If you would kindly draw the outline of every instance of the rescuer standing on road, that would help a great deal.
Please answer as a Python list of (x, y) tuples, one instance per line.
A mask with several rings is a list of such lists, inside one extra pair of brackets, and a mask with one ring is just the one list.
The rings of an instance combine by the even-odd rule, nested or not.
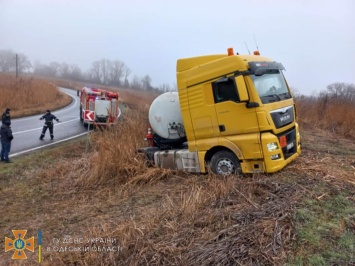
[(9, 160), (9, 153), (11, 149), (11, 141), (13, 140), (13, 136), (12, 131), (10, 126), (11, 124), (11, 122), (7, 120), (7, 121), (3, 122), (5, 123), (1, 126), (0, 130), (1, 144), (1, 161), (7, 163), (11, 163), (13, 162)]
[(11, 124), (10, 109), (11, 108), (6, 108), (5, 112), (2, 114), (2, 124), (5, 124), (5, 121), (9, 121)]
[(44, 115), (39, 119), (41, 120), (45, 119), (45, 123), (43, 127), (42, 134), (41, 134), (39, 139), (42, 140), (43, 140), (44, 137), (47, 130), (48, 127), (49, 129), (51, 139), (52, 141), (54, 137), (53, 132), (53, 120), (57, 120), (55, 121), (60, 122), (58, 118), (54, 115), (50, 113), (52, 112), (49, 110), (47, 110), (45, 115)]

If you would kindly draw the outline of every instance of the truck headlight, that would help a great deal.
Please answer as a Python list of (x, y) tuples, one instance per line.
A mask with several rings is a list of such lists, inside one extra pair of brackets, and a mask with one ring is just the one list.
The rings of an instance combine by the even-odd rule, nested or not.
[(281, 158), (280, 154), (275, 154), (277, 155), (271, 155), (271, 160), (281, 159), (279, 158)]
[(268, 143), (267, 146), (268, 151), (274, 151), (278, 149), (278, 146), (276, 142), (271, 142), (273, 143)]

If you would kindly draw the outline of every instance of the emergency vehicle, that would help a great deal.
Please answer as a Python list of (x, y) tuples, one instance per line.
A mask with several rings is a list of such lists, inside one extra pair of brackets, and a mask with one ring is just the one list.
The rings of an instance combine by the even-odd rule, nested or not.
[(84, 126), (91, 125), (110, 125), (116, 123), (118, 119), (121, 114), (119, 107), (119, 92), (113, 92), (102, 89), (96, 88), (91, 88), (85, 87), (81, 89), (79, 96), (80, 96), (80, 119)]

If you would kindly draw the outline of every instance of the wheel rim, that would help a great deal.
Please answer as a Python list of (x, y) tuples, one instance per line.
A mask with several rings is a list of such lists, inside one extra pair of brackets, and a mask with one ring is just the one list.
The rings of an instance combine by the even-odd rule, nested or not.
[(217, 165), (217, 172), (218, 174), (227, 175), (235, 173), (236, 168), (235, 167), (235, 166), (231, 160), (225, 158), (220, 160)]

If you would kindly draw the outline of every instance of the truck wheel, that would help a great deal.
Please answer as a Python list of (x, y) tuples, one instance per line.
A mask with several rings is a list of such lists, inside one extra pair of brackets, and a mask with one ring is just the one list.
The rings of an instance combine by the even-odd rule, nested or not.
[(240, 174), (242, 173), (239, 161), (238, 159), (232, 152), (223, 150), (218, 152), (213, 155), (211, 160), (210, 163), (211, 170), (216, 174), (227, 175), (236, 174)]

